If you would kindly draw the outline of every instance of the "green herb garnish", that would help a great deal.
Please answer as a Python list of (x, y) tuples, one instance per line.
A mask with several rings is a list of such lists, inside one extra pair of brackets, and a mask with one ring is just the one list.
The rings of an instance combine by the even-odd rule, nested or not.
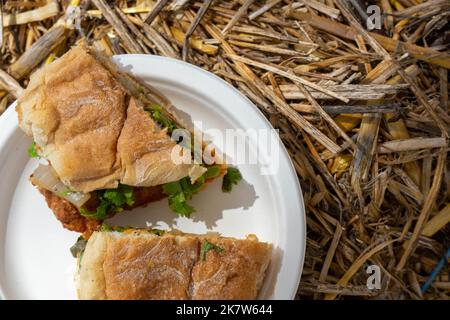
[(132, 227), (126, 226), (128, 227), (118, 226), (110, 226), (104, 223), (103, 223), (100, 228), (100, 231), (105, 232), (113, 232), (113, 231), (117, 232), (121, 232), (125, 231), (129, 229), (132, 229)]
[(186, 202), (191, 199), (195, 191), (194, 185), (191, 184), (188, 176), (178, 181), (169, 183), (163, 185), (163, 193), (169, 196), (168, 197), (169, 207), (175, 212), (181, 216), (190, 217), (193, 212), (196, 210)]
[(203, 176), (205, 180), (210, 179), (212, 179), (218, 177), (221, 173), (221, 168), (219, 165), (216, 165), (208, 167), (206, 172), (205, 172)]
[(164, 235), (166, 231), (159, 229), (149, 229), (148, 231), (151, 233), (156, 234), (154, 235), (160, 236)]
[(242, 176), (240, 172), (237, 168), (231, 167), (227, 167), (227, 172), (223, 178), (222, 189), (223, 192), (231, 192), (233, 185), (239, 184), (237, 183), (242, 180)]
[(164, 114), (163, 109), (160, 105), (155, 104), (151, 106), (144, 109), (151, 115), (152, 119), (156, 121), (158, 124), (164, 128), (167, 128), (169, 134), (173, 132), (177, 127), (174, 121), (173, 121), (168, 117)]
[(191, 199), (193, 195), (199, 192), (207, 179), (211, 179), (217, 177), (220, 173), (220, 166), (217, 165), (208, 167), (206, 172), (200, 177), (197, 180), (194, 184), (192, 184), (189, 177), (185, 177), (178, 181), (169, 183), (163, 185), (163, 190), (164, 194), (168, 195), (169, 207), (175, 212), (181, 216), (190, 217), (193, 212), (196, 210), (186, 202)]
[(209, 242), (208, 239), (207, 241), (206, 239), (201, 248), (200, 256), (200, 260), (203, 261), (205, 261), (207, 252), (211, 250), (213, 250), (217, 252), (217, 253), (221, 253), (225, 251), (224, 248), (221, 247)]
[(96, 191), (97, 197), (99, 198), (100, 202), (99, 206), (97, 207), (95, 211), (90, 211), (85, 208), (80, 208), (80, 213), (81, 215), (92, 219), (101, 220), (105, 219), (109, 213), (117, 213), (123, 211), (125, 206), (131, 206), (134, 204), (134, 200), (133, 187), (125, 185), (119, 184), (118, 189), (108, 189)]
[(28, 150), (28, 154), (30, 158), (38, 158), (40, 157), (36, 149), (36, 142), (34, 142), (29, 146)]
[(77, 240), (75, 244), (70, 248), (70, 251), (73, 257), (76, 258), (77, 258), (78, 255), (80, 255), (80, 260), (83, 254), (87, 244), (87, 242), (81, 235)]
[(110, 226), (104, 223), (103, 223), (100, 228), (100, 231), (103, 232), (109, 232), (113, 231), (113, 228)]
[(153, 228), (155, 229), (136, 229), (130, 226), (124, 226), (126, 227), (120, 226), (110, 226), (104, 223), (103, 223), (100, 228), (100, 231), (103, 232), (123, 232), (131, 229), (134, 230), (138, 231), (140, 230), (144, 230), (150, 233), (160, 236), (164, 235), (165, 231), (164, 230)]
[(176, 193), (178, 194), (170, 195), (168, 199), (171, 210), (177, 213), (181, 216), (186, 217), (190, 217), (193, 212), (195, 212), (195, 208), (190, 205), (186, 202), (186, 201), (191, 198), (187, 198), (183, 193)]

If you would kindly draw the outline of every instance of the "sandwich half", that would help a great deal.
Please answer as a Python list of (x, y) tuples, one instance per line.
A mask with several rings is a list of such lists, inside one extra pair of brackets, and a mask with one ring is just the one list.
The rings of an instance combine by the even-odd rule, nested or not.
[(35, 141), (29, 150), (29, 154), (46, 160), (46, 164), (40, 164), (30, 179), (43, 195), (48, 205), (66, 228), (82, 233), (86, 239), (100, 227), (103, 220), (121, 211), (131, 209), (167, 197), (170, 207), (180, 215), (189, 216), (195, 210), (186, 202), (212, 179), (224, 176), (224, 190), (242, 177), (235, 169), (228, 169), (217, 152), (213, 150), (207, 165), (201, 155), (199, 161), (174, 161), (174, 155), (193, 160), (197, 151), (192, 145), (182, 147), (171, 137), (175, 130), (184, 129), (190, 131), (177, 116), (168, 100), (151, 87), (120, 71), (109, 58), (80, 42), (59, 59), (35, 72), (31, 77), (28, 86), (18, 101), (17, 108), (20, 128)]
[(95, 231), (87, 242), (81, 238), (73, 248), (73, 252), (78, 258), (78, 265), (76, 279), (79, 299), (111, 300), (148, 300), (153, 299), (202, 300), (206, 299), (223, 300), (256, 299), (264, 279), (271, 255), (271, 244), (260, 242), (253, 234), (242, 240), (211, 235), (198, 235), (167, 232), (149, 229), (131, 229), (103, 227), (101, 231)]

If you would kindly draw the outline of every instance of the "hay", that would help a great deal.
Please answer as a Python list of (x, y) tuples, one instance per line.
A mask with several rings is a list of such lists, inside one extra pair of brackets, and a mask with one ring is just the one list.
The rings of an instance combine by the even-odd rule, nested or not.
[[(450, 123), (448, 89), (448, 70), (450, 62), (446, 29), (450, 12), (449, 2), (444, 0), (408, 0), (350, 1), (334, 0), (294, 1), (284, 0), (184, 1), (145, 0), (131, 1), (48, 1), (9, 1), (3, 5), (3, 32), (1, 37), (0, 112), (20, 93), (32, 71), (62, 54), (82, 36), (109, 54), (134, 53), (150, 53), (186, 60), (217, 75), (234, 86), (256, 104), (279, 132), (290, 154), (302, 186), (307, 212), (308, 233), (305, 265), (298, 293), (299, 298), (332, 299), (348, 297), (370, 299), (450, 299), (450, 282), (448, 268), (440, 273), (426, 292), (420, 290), (439, 260), (450, 246), (450, 179), (448, 155)], [(366, 16), (365, 7), (370, 4), (379, 5), (384, 15), (381, 30), (365, 31)], [(378, 265), (382, 271), (382, 289), (373, 291), (366, 287), (367, 265)]]

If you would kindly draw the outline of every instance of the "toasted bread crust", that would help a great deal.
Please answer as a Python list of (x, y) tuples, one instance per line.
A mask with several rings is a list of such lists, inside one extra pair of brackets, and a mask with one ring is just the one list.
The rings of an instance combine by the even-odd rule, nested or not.
[(34, 94), (32, 98), (27, 93), (28, 87), (23, 96), (19, 98), (17, 106), (20, 115), (19, 124), (24, 131), (32, 136), (42, 151), (42, 155), (49, 160), (62, 182), (74, 190), (86, 192), (101, 188), (116, 188), (120, 177), (120, 163), (116, 156), (116, 144), (126, 117), (125, 93), (109, 72), (102, 67), (99, 63), (80, 47), (75, 47), (61, 58), (43, 68), (33, 80), (31, 89)]
[(150, 186), (159, 185), (168, 182), (176, 181), (188, 175), (191, 165), (181, 164), (177, 165), (172, 161), (171, 156), (172, 151), (176, 144), (168, 135), (166, 130), (161, 130), (154, 122), (145, 110), (132, 98), (127, 111), (127, 117), (118, 140), (117, 149), (121, 164), (122, 171), (121, 176), (121, 183), (136, 186)]
[[(259, 242), (254, 237), (242, 240), (209, 236), (166, 234), (160, 237), (142, 230), (121, 233), (115, 232), (95, 232), (89, 241), (79, 267), (79, 295), (81, 299), (123, 299), (127, 300), (142, 299), (255, 299), (261, 286), (271, 255), (271, 245)], [(221, 252), (211, 250), (206, 253), (204, 261), (201, 260), (201, 247), (206, 240), (223, 248)], [(90, 279), (103, 279), (92, 286), (85, 282)]]
[(214, 250), (207, 251), (205, 261), (198, 261), (192, 271), (191, 299), (200, 300), (211, 299), (218, 300), (222, 299), (229, 300), (256, 299), (264, 274), (269, 262), (268, 251), (270, 250), (270, 246), (264, 243), (250, 240), (237, 240), (229, 238), (209, 237), (205, 239), (200, 239), (201, 248), (206, 240), (220, 247), (225, 251), (219, 253)]
[[(127, 79), (132, 79), (131, 76), (113, 72), (104, 67), (105, 61), (100, 61), (82, 45), (78, 45), (54, 62), (37, 71), (31, 78), (30, 84), (19, 99), (16, 109), (19, 117), (19, 124), (23, 131), (35, 140), (42, 156), (48, 160), (62, 182), (73, 190), (87, 193), (96, 190), (117, 187), (119, 182), (133, 186), (143, 186), (148, 187), (178, 180), (188, 175), (192, 165), (177, 164), (171, 160), (171, 151), (176, 144), (160, 126), (144, 110), (144, 104), (151, 100), (147, 99), (141, 104), (136, 101), (135, 88), (131, 89), (125, 85)], [(156, 100), (166, 103), (161, 97)], [(160, 96), (154, 95), (155, 99)]]

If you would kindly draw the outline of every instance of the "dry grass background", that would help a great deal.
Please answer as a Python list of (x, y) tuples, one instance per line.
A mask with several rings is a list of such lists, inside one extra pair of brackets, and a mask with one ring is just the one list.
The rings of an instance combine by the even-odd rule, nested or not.
[[(218, 75), (250, 98), (263, 112), (280, 134), (289, 151), (304, 192), (308, 229), (306, 259), (298, 297), (319, 299), (354, 298), (385, 299), (450, 299), (449, 267), (447, 263), (425, 293), (421, 289), (440, 259), (450, 247), (450, 205), (449, 142), (450, 122), (448, 92), (450, 2), (446, 0), (384, 0), (372, 1), (350, 0), (241, 0), (223, 1), (149, 0), (127, 1), (86, 0), (58, 1), (35, 0), (31, 1), (3, 1), (0, 71), (0, 114), (20, 94), (33, 70), (61, 55), (82, 36), (109, 54), (136, 53), (156, 54), (185, 60)], [(381, 8), (382, 18), (381, 29), (368, 32), (366, 28), (366, 6), (374, 4)], [(366, 267), (374, 264), (380, 266), (382, 274), (381, 290), (368, 290)]]

